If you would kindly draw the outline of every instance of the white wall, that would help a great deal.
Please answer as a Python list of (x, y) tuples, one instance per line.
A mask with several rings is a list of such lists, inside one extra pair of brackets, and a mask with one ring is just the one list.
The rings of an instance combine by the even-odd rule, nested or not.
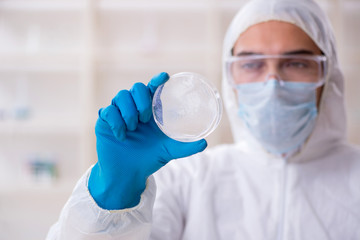
[[(77, 179), (96, 159), (94, 134), (93, 129), (98, 109), (109, 104), (112, 98), (120, 89), (130, 88), (133, 83), (138, 81), (146, 83), (156, 73), (166, 71), (172, 74), (183, 71), (194, 71), (204, 75), (220, 89), (221, 71), (220, 67), (222, 38), (232, 17), (245, 0), (155, 0), (151, 1), (137, 0), (0, 0), (0, 239), (27, 240), (44, 238), (50, 225), (55, 222), (60, 210), (70, 193)], [(346, 79), (346, 87), (349, 130), (349, 141), (360, 144), (360, 118), (359, 95), (360, 83), (358, 79), (360, 72), (360, 0), (319, 0), (331, 18), (338, 41), (339, 55)], [(225, 115), (220, 126), (208, 139), (210, 146), (232, 141)], [(47, 165), (46, 171), (34, 173), (34, 162)], [(57, 174), (52, 174), (50, 166), (56, 166)]]

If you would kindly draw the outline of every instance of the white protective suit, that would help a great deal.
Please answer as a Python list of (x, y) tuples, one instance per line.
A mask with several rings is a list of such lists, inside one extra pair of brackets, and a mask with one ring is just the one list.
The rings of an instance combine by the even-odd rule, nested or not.
[(313, 132), (299, 153), (287, 159), (278, 158), (265, 152), (243, 126), (238, 116), (236, 99), (224, 76), (223, 83), (223, 97), (230, 121), (236, 144), (220, 146), (188, 158), (172, 161), (149, 179), (139, 205), (130, 209), (109, 211), (99, 208), (88, 192), (87, 181), (90, 170), (81, 178), (64, 208), (58, 221), (49, 231), (48, 240), (92, 239), (97, 240), (117, 239), (186, 240), (252, 239), (319, 240), (360, 240), (360, 150), (346, 143), (346, 123), (344, 103), (344, 86), (343, 77), (338, 67), (333, 33), (325, 15), (312, 0), (256, 0), (251, 2), (237, 14), (227, 33), (224, 44), (224, 58), (228, 57), (237, 37), (250, 26), (268, 20), (279, 20), (292, 23), (298, 26), (308, 34), (330, 60), (329, 71), (321, 101), (318, 118)]

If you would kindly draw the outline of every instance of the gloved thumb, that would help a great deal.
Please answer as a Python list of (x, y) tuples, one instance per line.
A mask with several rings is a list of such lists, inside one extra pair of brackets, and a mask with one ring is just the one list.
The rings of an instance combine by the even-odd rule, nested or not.
[(187, 157), (200, 152), (204, 150), (207, 146), (207, 143), (205, 139), (203, 139), (193, 142), (180, 142), (175, 140), (171, 140), (174, 141), (172, 145), (172, 149), (168, 149), (171, 156), (174, 159)]

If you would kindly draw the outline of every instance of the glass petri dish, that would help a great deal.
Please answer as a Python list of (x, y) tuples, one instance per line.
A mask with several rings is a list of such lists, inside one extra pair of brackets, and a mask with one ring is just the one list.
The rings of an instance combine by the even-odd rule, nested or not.
[(210, 84), (205, 77), (199, 74), (190, 72), (183, 72), (172, 75), (166, 83), (159, 86), (155, 92), (152, 103), (152, 106), (154, 119), (159, 128), (169, 137), (182, 142), (190, 142), (199, 140), (206, 137), (216, 129), (222, 117), (222, 103), (220, 95), (216, 88)]

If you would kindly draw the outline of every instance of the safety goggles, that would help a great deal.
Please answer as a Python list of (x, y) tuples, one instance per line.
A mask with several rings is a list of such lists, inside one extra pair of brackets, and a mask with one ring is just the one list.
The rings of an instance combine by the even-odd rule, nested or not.
[(283, 81), (305, 83), (315, 83), (317, 87), (322, 85), (324, 83), (327, 70), (327, 58), (322, 55), (250, 55), (248, 56), (235, 56), (231, 57), (226, 60), (226, 67), (227, 77), (232, 85), (234, 86), (242, 84), (260, 82), (266, 82), (271, 76), (275, 76), (278, 80)]

